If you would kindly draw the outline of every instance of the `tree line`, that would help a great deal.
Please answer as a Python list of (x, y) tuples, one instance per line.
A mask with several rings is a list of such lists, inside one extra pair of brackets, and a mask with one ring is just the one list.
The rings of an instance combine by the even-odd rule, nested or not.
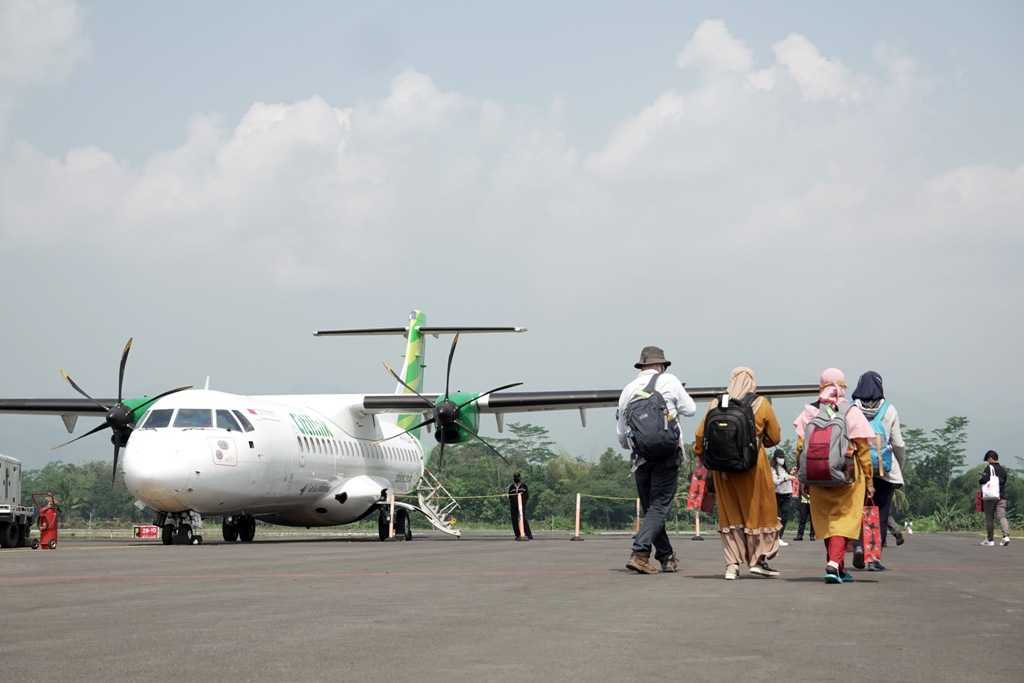
[[(428, 464), (455, 498), (503, 493), (517, 470), (530, 488), (529, 512), (538, 527), (569, 529), (574, 523), (576, 493), (586, 494), (582, 508), (582, 525), (592, 529), (627, 529), (633, 524), (635, 491), (625, 451), (609, 448), (594, 459), (576, 457), (560, 450), (545, 428), (531, 424), (511, 423), (504, 437), (486, 439), (509, 463), (503, 462), (485, 447), (476, 442), (446, 446), (440, 470), (436, 468), (439, 449), (436, 445), (428, 455)], [(896, 496), (897, 516), (914, 521), (916, 529), (957, 530), (979, 528), (982, 516), (974, 513), (974, 498), (982, 466), (980, 455), (974, 463), (968, 463), (966, 445), (969, 422), (966, 417), (950, 417), (938, 428), (904, 427), (909, 463), (904, 475), (907, 484)], [(111, 488), (109, 460), (74, 464), (56, 461), (40, 469), (24, 471), (23, 489), (27, 498), (29, 492), (53, 491), (60, 502), (66, 524), (149, 522), (153, 512), (137, 506), (119, 478)], [(508, 499), (497, 497), (463, 499), (455, 517), (464, 525), (503, 526), (509, 523)], [(1024, 472), (1013, 468), (1007, 457), (1002, 464), (1011, 471), (1007, 494), (1009, 515), (1014, 526), (1023, 528)], [(679, 504), (675, 512), (684, 525), (690, 523), (684, 505), (693, 463), (690, 447), (680, 471)], [(781, 444), (791, 464), (796, 461), (792, 442)], [(424, 433), (424, 444), (429, 447), (433, 437)]]

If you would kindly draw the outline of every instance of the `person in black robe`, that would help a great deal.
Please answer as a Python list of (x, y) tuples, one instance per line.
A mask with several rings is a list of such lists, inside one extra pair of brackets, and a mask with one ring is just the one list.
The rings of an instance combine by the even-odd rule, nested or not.
[(527, 503), (529, 495), (527, 486), (521, 479), (520, 473), (516, 472), (513, 476), (513, 481), (508, 488), (508, 492), (510, 508), (510, 516), (514, 534), (516, 540), (522, 540), (519, 523), (519, 513), (518, 502), (519, 494), (522, 494), (523, 515), (523, 530), (525, 533), (525, 540), (533, 540), (527, 514)]

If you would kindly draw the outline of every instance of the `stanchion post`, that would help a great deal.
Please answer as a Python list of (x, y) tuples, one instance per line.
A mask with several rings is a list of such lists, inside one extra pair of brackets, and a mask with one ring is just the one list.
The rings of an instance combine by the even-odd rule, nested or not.
[(527, 540), (525, 532), (524, 518), (523, 499), (522, 494), (520, 491), (517, 495), (518, 521), (519, 535), (517, 539), (523, 541)]
[(705, 540), (701, 534), (700, 525), (700, 521), (701, 513), (699, 509), (694, 510), (695, 518), (695, 531), (694, 536), (692, 536), (691, 540), (698, 540), (700, 541)]
[(389, 540), (395, 537), (395, 497), (393, 492), (389, 488), (388, 493), (389, 517), (388, 536)]
[(635, 533), (639, 533), (641, 522), (641, 506), (640, 497), (636, 498), (635, 507), (636, 512), (635, 515)]
[(576, 497), (575, 520), (575, 535), (569, 540), (576, 541), (580, 541), (584, 540), (581, 534), (581, 494), (577, 493)]

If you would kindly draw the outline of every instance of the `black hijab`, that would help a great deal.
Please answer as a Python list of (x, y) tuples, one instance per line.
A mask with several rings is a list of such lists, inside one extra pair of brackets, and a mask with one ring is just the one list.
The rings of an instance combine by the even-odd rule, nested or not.
[(884, 400), (884, 395), (882, 378), (880, 374), (874, 371), (868, 371), (861, 376), (858, 382), (857, 386), (852, 395), (852, 399), (858, 399), (864, 402), (870, 402)]

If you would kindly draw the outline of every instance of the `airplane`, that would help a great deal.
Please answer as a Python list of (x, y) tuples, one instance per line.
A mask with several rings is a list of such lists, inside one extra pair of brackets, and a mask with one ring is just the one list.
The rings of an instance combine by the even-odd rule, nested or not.
[[(450, 392), (452, 361), (461, 334), (525, 333), (522, 327), (429, 326), (424, 311), (414, 310), (405, 326), (316, 331), (316, 337), (380, 335), (402, 336), (405, 340), (405, 355), (401, 374), (386, 368), (397, 382), (395, 393), (276, 395), (244, 395), (182, 386), (152, 397), (123, 397), (124, 374), (132, 340), (125, 345), (120, 359), (117, 398), (94, 399), (62, 371), (64, 378), (82, 399), (0, 399), (0, 413), (58, 415), (71, 434), (79, 417), (102, 417), (104, 422), (61, 446), (110, 428), (114, 448), (113, 475), (116, 479), (121, 449), (124, 484), (131, 495), (155, 512), (163, 544), (202, 544), (202, 516), (219, 516), (225, 542), (253, 542), (257, 520), (282, 526), (315, 527), (350, 524), (376, 514), (381, 541), (395, 534), (411, 539), (410, 512), (422, 513), (434, 528), (453, 536), (460, 535), (452, 515), (458, 504), (425, 464), (427, 452), (421, 441), (421, 430), (431, 429), (439, 446), (439, 469), (446, 445), (478, 441), (499, 458), (501, 454), (479, 436), (480, 414), (494, 414), (499, 432), (506, 414), (532, 411), (577, 410), (585, 427), (587, 409), (617, 406), (621, 390), (510, 392), (519, 382), (480, 392)], [(444, 393), (422, 393), (427, 336), (454, 335), (448, 357)], [(792, 397), (817, 394), (817, 385), (761, 386), (759, 394), (769, 397)], [(687, 389), (696, 400), (723, 394), (723, 386)]]

